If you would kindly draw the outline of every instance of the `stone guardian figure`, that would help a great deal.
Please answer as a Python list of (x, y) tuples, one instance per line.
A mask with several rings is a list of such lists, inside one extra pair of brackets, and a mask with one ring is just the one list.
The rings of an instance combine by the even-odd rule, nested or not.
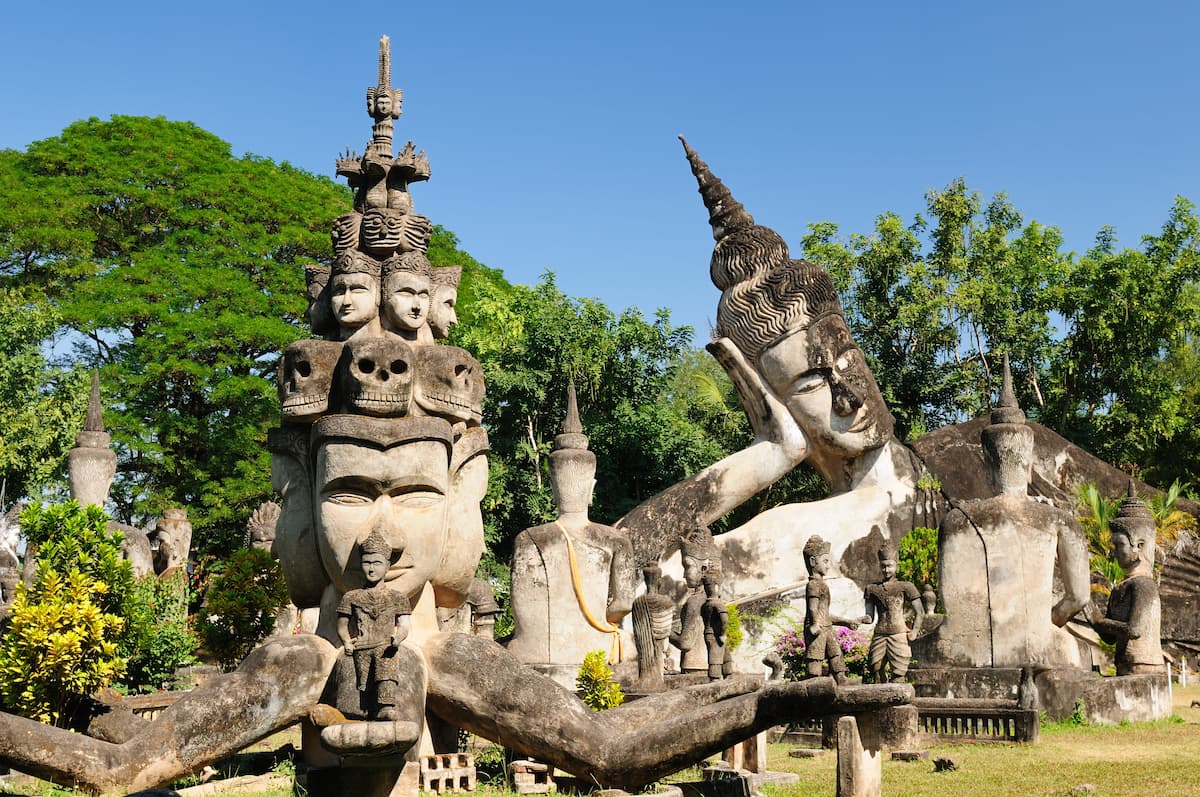
[(1117, 676), (1165, 673), (1164, 659), (1160, 641), (1161, 621), (1161, 603), (1153, 572), (1156, 538), (1156, 525), (1148, 507), (1138, 498), (1131, 481), (1128, 495), (1110, 525), (1114, 557), (1127, 575), (1111, 592), (1105, 617), (1093, 617), (1093, 626), (1104, 641), (1116, 645), (1115, 663)]
[(823, 664), (828, 663), (829, 672), (840, 685), (847, 682), (846, 669), (843, 654), (832, 626), (838, 625), (856, 629), (859, 621), (833, 616), (830, 612), (830, 591), (824, 578), (830, 567), (830, 544), (818, 535), (813, 535), (807, 541), (803, 549), (805, 565), (810, 575), (805, 590), (807, 611), (804, 621), (804, 634), (806, 665), (806, 678), (821, 676)]
[[(910, 641), (919, 634), (925, 614), (921, 595), (913, 583), (897, 580), (897, 556), (888, 546), (882, 546), (879, 553), (882, 580), (865, 588), (864, 600), (866, 607), (865, 622), (876, 621), (869, 649), (869, 665), (875, 683), (903, 683), (911, 660)], [(906, 626), (904, 613), (906, 605), (911, 606), (916, 616), (911, 630)]]
[(369, 717), (380, 720), (399, 719), (396, 708), (396, 691), (400, 675), (396, 653), (410, 630), (411, 605), (405, 595), (387, 588), (383, 585), (393, 549), (377, 528), (361, 545), (361, 565), (366, 587), (346, 592), (339, 601), (337, 628), (346, 655), (353, 656), (359, 693), (374, 691), (374, 705)]
[(638, 657), (638, 679), (635, 689), (639, 691), (654, 691), (664, 688), (663, 677), (666, 671), (666, 659), (668, 640), (671, 632), (675, 606), (671, 597), (660, 592), (661, 570), (657, 565), (647, 565), (642, 571), (646, 591), (633, 601), (632, 610), (634, 636)]

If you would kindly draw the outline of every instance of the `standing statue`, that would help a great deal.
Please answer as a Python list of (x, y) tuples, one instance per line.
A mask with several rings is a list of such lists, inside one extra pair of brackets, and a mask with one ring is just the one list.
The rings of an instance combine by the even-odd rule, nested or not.
[(360, 546), (360, 565), (367, 586), (346, 592), (339, 603), (337, 629), (345, 654), (353, 657), (357, 680), (357, 688), (360, 693), (374, 692), (373, 707), (368, 710), (368, 718), (382, 720), (401, 719), (396, 707), (397, 687), (400, 676), (397, 653), (410, 628), (411, 605), (405, 595), (385, 587), (383, 583), (390, 563), (392, 547), (376, 528)]
[[(913, 583), (897, 580), (897, 556), (888, 546), (880, 547), (879, 558), (882, 580), (866, 587), (864, 598), (866, 609), (863, 622), (876, 622), (869, 648), (869, 666), (875, 683), (904, 683), (911, 658), (910, 641), (920, 633), (924, 615), (924, 606), (921, 595)], [(912, 607), (915, 617), (912, 630), (905, 623), (905, 604)]]
[(1093, 625), (1103, 641), (1116, 645), (1115, 663), (1117, 676), (1162, 673), (1166, 671), (1160, 642), (1161, 622), (1161, 604), (1153, 569), (1156, 540), (1156, 525), (1150, 510), (1138, 497), (1131, 480), (1128, 495), (1110, 524), (1114, 558), (1125, 572), (1125, 579), (1114, 587), (1109, 597), (1106, 616), (1092, 618)]
[(612, 664), (622, 660), (620, 622), (632, 609), (634, 578), (632, 551), (627, 538), (615, 529), (590, 521), (587, 515), (593, 492), (596, 461), (579, 419), (574, 383), (568, 386), (566, 414), (551, 455), (551, 482), (559, 517), (553, 522), (522, 531), (514, 541), (511, 602), (515, 628), (507, 649), (520, 660), (541, 669), (567, 686), (573, 686), (576, 672), (587, 653), (599, 649), (609, 650)]
[[(843, 653), (832, 626), (836, 625), (857, 629), (858, 621), (835, 616), (830, 613), (830, 591), (824, 578), (830, 567), (830, 544), (816, 534), (807, 540), (803, 550), (804, 560), (809, 577), (805, 590), (806, 612), (804, 623), (804, 635), (806, 666), (806, 678), (820, 677), (824, 665), (828, 665), (829, 672), (839, 684), (847, 683), (846, 668)], [(866, 622), (869, 618), (863, 617), (861, 621)]]
[[(340, 386), (357, 341), (301, 341), (291, 360), (299, 377), (291, 388), (281, 379), (281, 426), (269, 433), (273, 480), (283, 499), (274, 546), (297, 605), (321, 607), (317, 633), (271, 639), (250, 654), (238, 669), (189, 692), (154, 720), (122, 731), (119, 741), (105, 741), (0, 712), (0, 760), (28, 773), (100, 794), (127, 794), (167, 783), (305, 719), (309, 795), (406, 794), (400, 762), (456, 744), (456, 734), (433, 734), (435, 721), (467, 730), (593, 782), (629, 789), (658, 779), (775, 725), (817, 715), (859, 713), (912, 701), (909, 686), (837, 687), (831, 678), (792, 683), (737, 676), (648, 696), (597, 715), (575, 695), (490, 640), (438, 628), (439, 609), (456, 609), (466, 600), (484, 545), (481, 503), (487, 488), (487, 436), (479, 422), (484, 385), (460, 378), (473, 359), (451, 345), (414, 347), (418, 351), (442, 350), (446, 355), (406, 360), (413, 400), (342, 399)], [(394, 720), (350, 722), (319, 704), (324, 699), (353, 714), (346, 691), (358, 694), (353, 657), (342, 655), (337, 612), (345, 595), (365, 585), (360, 550), (374, 534), (385, 539), (390, 553), (380, 589), (402, 595), (411, 605), (411, 630), (396, 648), (412, 663), (398, 689)], [(633, 573), (628, 541), (594, 556), (580, 476), (590, 482), (594, 461), (581, 456), (582, 429), (567, 427), (559, 448), (563, 548), (580, 550), (579, 572), (604, 572), (598, 598), (581, 590), (582, 601), (610, 620), (626, 611)], [(411, 182), (418, 159), (408, 148), (391, 164), (374, 139), (371, 159), (340, 158), (338, 168), (358, 189), (356, 211), (380, 200), (368, 190), (386, 165), (387, 210), (412, 211), (406, 190), (393, 202), (393, 189)], [(397, 108), (374, 97), (377, 118)], [(607, 580), (619, 557), (620, 580)], [(555, 558), (555, 577), (569, 567)]]
[(680, 650), (680, 672), (684, 674), (708, 673), (707, 649), (704, 642), (704, 626), (701, 610), (707, 597), (702, 585), (703, 578), (712, 568), (719, 568), (720, 560), (710, 532), (705, 526), (694, 529), (680, 543), (684, 579), (688, 592), (679, 610), (680, 622), (678, 631), (671, 635), (669, 642)]
[(638, 680), (634, 690), (641, 692), (657, 691), (663, 688), (667, 662), (667, 644), (671, 632), (675, 605), (671, 597), (660, 592), (661, 570), (657, 565), (648, 565), (642, 569), (645, 592), (634, 600), (632, 606), (633, 629), (638, 658)]
[(705, 600), (701, 608), (701, 615), (708, 667), (707, 672), (710, 680), (720, 680), (732, 674), (733, 670), (731, 654), (728, 644), (728, 630), (729, 622), (728, 609), (719, 594), (721, 581), (719, 571), (710, 570), (702, 579)]

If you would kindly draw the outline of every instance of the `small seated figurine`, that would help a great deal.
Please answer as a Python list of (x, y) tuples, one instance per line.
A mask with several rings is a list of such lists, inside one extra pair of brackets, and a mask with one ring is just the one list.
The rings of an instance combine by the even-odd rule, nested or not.
[(856, 630), (859, 621), (833, 616), (829, 614), (830, 592), (824, 578), (831, 565), (831, 545), (818, 535), (814, 535), (807, 540), (803, 550), (804, 562), (809, 575), (806, 587), (806, 615), (804, 623), (804, 633), (806, 668), (806, 678), (817, 677), (822, 674), (822, 667), (827, 661), (830, 673), (839, 685), (847, 682), (844, 659), (833, 626), (840, 625)]
[(706, 599), (701, 608), (701, 615), (704, 631), (704, 637), (708, 660), (708, 675), (710, 681), (720, 680), (732, 674), (732, 662), (731, 653), (727, 644), (728, 620), (728, 609), (719, 596), (720, 578), (719, 571), (712, 569), (701, 579)]
[[(867, 587), (864, 596), (866, 611), (863, 622), (877, 618), (869, 650), (869, 666), (875, 683), (883, 683), (888, 680), (893, 683), (904, 683), (911, 656), (910, 641), (920, 632), (924, 615), (924, 608), (920, 594), (914, 584), (896, 579), (898, 562), (896, 555), (885, 545), (880, 548), (879, 555), (882, 580)], [(912, 630), (906, 627), (904, 613), (906, 603), (913, 608), (915, 618)], [(890, 674), (885, 676), (885, 665)]]
[(1160, 637), (1161, 629), (1161, 607), (1158, 589), (1153, 576), (1153, 563), (1155, 555), (1156, 525), (1149, 508), (1138, 498), (1131, 481), (1128, 495), (1110, 524), (1114, 557), (1127, 576), (1111, 591), (1105, 618), (1092, 617), (1093, 627), (1104, 641), (1116, 645), (1115, 662), (1117, 676), (1165, 673)]
[[(358, 690), (364, 692), (375, 691), (375, 709), (370, 715), (372, 719), (394, 720), (399, 718), (396, 706), (396, 694), (399, 677), (399, 669), (396, 655), (401, 642), (407, 637), (410, 625), (411, 606), (405, 595), (384, 586), (384, 578), (388, 570), (392, 548), (377, 528), (361, 545), (361, 567), (368, 586), (346, 592), (338, 605), (337, 629), (345, 654), (353, 656)], [(351, 620), (358, 635), (352, 637)]]

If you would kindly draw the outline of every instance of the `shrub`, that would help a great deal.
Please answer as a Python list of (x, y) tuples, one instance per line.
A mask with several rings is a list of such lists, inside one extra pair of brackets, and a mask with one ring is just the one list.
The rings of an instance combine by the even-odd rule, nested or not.
[(613, 671), (606, 665), (606, 652), (599, 650), (587, 654), (577, 675), (576, 686), (584, 703), (594, 711), (601, 711), (621, 705), (625, 699), (620, 685), (612, 681)]
[[(796, 681), (806, 677), (805, 645), (802, 622), (787, 626), (772, 646), (784, 663), (786, 679)], [(852, 676), (866, 677), (868, 668), (868, 639), (864, 632), (841, 626), (835, 626), (834, 631), (846, 665), (847, 673)]]
[(289, 601), (281, 569), (268, 551), (254, 548), (244, 548), (235, 552), (224, 562), (211, 565), (209, 583), (197, 621), (197, 628), (204, 646), (225, 669), (231, 669), (273, 631), (277, 614)]
[(69, 707), (74, 700), (108, 685), (124, 671), (125, 662), (118, 652), (116, 640), (124, 625), (122, 618), (101, 608), (110, 599), (108, 586), (73, 567), (64, 577), (45, 563), (40, 563), (34, 586), (18, 585), (7, 628), (0, 645), (0, 694), (8, 710), (33, 719), (58, 725), (65, 724)]
[(899, 580), (912, 582), (919, 590), (927, 583), (937, 589), (938, 553), (938, 530), (934, 528), (915, 527), (899, 543), (897, 555), (897, 576)]
[(159, 690), (178, 668), (192, 664), (198, 641), (188, 622), (188, 581), (185, 572), (178, 570), (162, 578), (150, 575), (135, 581), (130, 603), (129, 627), (123, 637), (129, 648), (121, 650), (128, 658), (127, 672), (121, 683), (131, 692)]
[(108, 527), (108, 516), (96, 505), (81, 506), (72, 500), (60, 504), (44, 506), (29, 505), (20, 514), (20, 525), (29, 545), (36, 547), (36, 556), (39, 568), (44, 565), (57, 573), (64, 574), (74, 569), (105, 585), (106, 589), (99, 598), (101, 610), (124, 617), (128, 614), (126, 603), (130, 598), (134, 580), (131, 565), (122, 557), (121, 546), (124, 537), (118, 529)]

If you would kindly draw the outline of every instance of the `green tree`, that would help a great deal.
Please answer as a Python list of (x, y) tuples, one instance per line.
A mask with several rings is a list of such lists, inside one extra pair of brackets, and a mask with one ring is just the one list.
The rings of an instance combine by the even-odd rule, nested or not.
[[(107, 424), (118, 447), (119, 471), (111, 493), (119, 517), (128, 523), (157, 515), (168, 505), (188, 505), (200, 550), (229, 551), (240, 537), (244, 519), (269, 492), (265, 431), (278, 414), (271, 377), (279, 351), (302, 334), (298, 322), (305, 309), (302, 263), (329, 257), (328, 222), (350, 205), (348, 191), (329, 180), (255, 156), (233, 157), (228, 144), (191, 124), (135, 117), (77, 121), (58, 136), (31, 144), (24, 152), (3, 152), (0, 168), (0, 285), (35, 286), (53, 300), (76, 343), (75, 360), (101, 369)], [(50, 220), (72, 233), (54, 234)]]
[(86, 378), (83, 371), (54, 368), (47, 364), (40, 345), (57, 331), (61, 320), (52, 305), (30, 288), (0, 289), (0, 477), (5, 483), (5, 492), (9, 498), (28, 495), (58, 473), (77, 432), (81, 429), (87, 402)]

